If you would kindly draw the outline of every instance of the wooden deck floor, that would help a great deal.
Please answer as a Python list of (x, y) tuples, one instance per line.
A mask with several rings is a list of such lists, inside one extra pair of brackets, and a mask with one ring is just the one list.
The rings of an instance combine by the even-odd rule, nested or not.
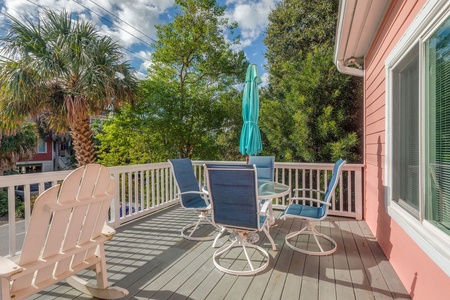
[[(324, 230), (331, 234), (338, 244), (338, 250), (333, 255), (322, 257), (304, 255), (292, 250), (284, 244), (284, 238), (287, 233), (300, 227), (300, 222), (291, 220), (277, 220), (276, 225), (271, 228), (271, 234), (277, 245), (278, 251), (269, 251), (271, 257), (270, 266), (263, 272), (255, 276), (237, 276), (225, 274), (215, 268), (212, 261), (212, 255), (215, 249), (211, 247), (212, 242), (196, 242), (186, 240), (180, 237), (179, 228), (196, 219), (196, 214), (187, 212), (177, 205), (118, 228), (116, 236), (106, 246), (110, 283), (128, 289), (130, 293), (125, 299), (314, 299), (411, 299), (371, 234), (365, 222), (342, 218), (330, 218), (320, 224), (320, 231)], [(32, 299), (89, 299), (64, 283), (60, 283), (37, 295)], [(270, 250), (269, 242), (261, 236), (261, 243), (265, 249)], [(82, 277), (91, 278), (93, 272), (85, 272)]]

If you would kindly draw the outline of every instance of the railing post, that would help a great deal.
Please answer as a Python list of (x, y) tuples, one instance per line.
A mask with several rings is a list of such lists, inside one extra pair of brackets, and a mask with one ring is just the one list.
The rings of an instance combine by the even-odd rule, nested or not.
[(16, 232), (15, 211), (15, 199), (14, 186), (9, 186), (8, 189), (8, 207), (9, 237), (9, 255), (14, 256), (16, 253)]
[(363, 184), (362, 177), (362, 168), (359, 168), (359, 169), (355, 171), (355, 214), (356, 214), (355, 218), (358, 220), (362, 220), (363, 218), (363, 195), (362, 188)]

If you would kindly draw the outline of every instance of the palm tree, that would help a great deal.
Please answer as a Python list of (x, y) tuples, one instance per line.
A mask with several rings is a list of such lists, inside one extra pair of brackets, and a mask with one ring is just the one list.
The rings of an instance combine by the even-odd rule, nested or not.
[(137, 80), (133, 74), (131, 66), (125, 61), (122, 48), (109, 37), (101, 35), (94, 23), (81, 20), (73, 20), (68, 12), (57, 13), (46, 9), (42, 18), (35, 22), (27, 17), (23, 22), (9, 15), (11, 22), (7, 35), (0, 39), (0, 120), (6, 125), (35, 116), (43, 117), (55, 133), (64, 133), (69, 128), (78, 165), (84, 165), (95, 161), (95, 151), (90, 124), (90, 116), (104, 112), (125, 102), (132, 101), (135, 95)]

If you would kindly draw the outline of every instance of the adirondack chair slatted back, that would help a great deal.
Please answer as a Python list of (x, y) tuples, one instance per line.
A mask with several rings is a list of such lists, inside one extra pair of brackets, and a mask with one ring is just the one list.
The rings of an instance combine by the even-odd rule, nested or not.
[[(109, 207), (114, 196), (115, 184), (106, 168), (96, 163), (74, 171), (67, 177), (61, 185), (57, 185), (47, 190), (39, 196), (34, 205), (32, 216), (20, 256), (18, 264), (24, 266), (39, 261), (45, 261), (47, 265), (38, 267), (34, 270), (30, 267), (24, 270), (27, 274), (14, 280), (11, 289), (12, 293), (28, 287), (32, 284), (38, 286), (42, 283), (57, 278), (65, 278), (76, 270), (82, 268), (88, 261), (90, 266), (99, 259), (98, 251), (103, 247), (103, 242), (110, 238), (101, 234), (106, 221)], [(65, 257), (56, 259), (62, 255)]]

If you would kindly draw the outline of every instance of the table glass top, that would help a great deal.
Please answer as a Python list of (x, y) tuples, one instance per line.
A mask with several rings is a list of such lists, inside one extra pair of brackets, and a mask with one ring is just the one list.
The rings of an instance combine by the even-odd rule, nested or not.
[(272, 196), (272, 197), (276, 195), (278, 196), (282, 196), (288, 194), (290, 190), (290, 187), (284, 184), (279, 183), (265, 180), (258, 180), (258, 195), (259, 197), (266, 196)]

